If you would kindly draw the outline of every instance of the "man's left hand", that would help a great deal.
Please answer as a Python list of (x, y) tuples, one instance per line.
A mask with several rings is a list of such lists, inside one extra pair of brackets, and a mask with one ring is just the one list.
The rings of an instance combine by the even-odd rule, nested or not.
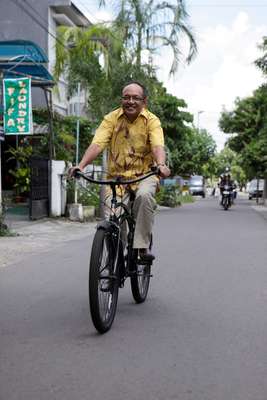
[(163, 178), (168, 178), (166, 177), (170, 176), (170, 169), (165, 165), (159, 165), (158, 167), (160, 176)]

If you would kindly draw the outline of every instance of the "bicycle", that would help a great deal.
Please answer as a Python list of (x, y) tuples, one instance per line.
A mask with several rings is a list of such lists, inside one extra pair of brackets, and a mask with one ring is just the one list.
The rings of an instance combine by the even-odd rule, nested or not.
[[(138, 250), (133, 248), (133, 242), (135, 226), (135, 219), (133, 213), (133, 205), (135, 198), (135, 194), (132, 190), (126, 189), (129, 193), (129, 205), (117, 200), (116, 187), (122, 185), (130, 185), (141, 181), (153, 175), (158, 175), (158, 168), (152, 168), (151, 171), (144, 175), (135, 179), (125, 181), (120, 178), (105, 180), (94, 179), (78, 170), (75, 173), (75, 177), (80, 177), (92, 183), (103, 185), (108, 185), (111, 187), (112, 195), (109, 219), (101, 221), (98, 225), (93, 241), (91, 252), (89, 272), (89, 303), (92, 321), (97, 331), (101, 333), (107, 332), (111, 327), (115, 317), (117, 306), (119, 288), (122, 288), (126, 279), (130, 277), (132, 295), (136, 303), (141, 303), (145, 301), (147, 296), (150, 282), (152, 261), (145, 261), (138, 258)], [(125, 247), (122, 239), (123, 224), (127, 224), (127, 237)], [(119, 208), (123, 211), (118, 216), (115, 211)], [(152, 234), (151, 236), (150, 249), (152, 248)]]

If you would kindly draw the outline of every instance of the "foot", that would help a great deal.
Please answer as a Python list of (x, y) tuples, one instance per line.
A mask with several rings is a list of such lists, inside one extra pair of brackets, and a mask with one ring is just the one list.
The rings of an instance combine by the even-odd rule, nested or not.
[(149, 249), (141, 248), (139, 249), (138, 250), (138, 257), (141, 261), (152, 262), (155, 258), (155, 256), (151, 253)]

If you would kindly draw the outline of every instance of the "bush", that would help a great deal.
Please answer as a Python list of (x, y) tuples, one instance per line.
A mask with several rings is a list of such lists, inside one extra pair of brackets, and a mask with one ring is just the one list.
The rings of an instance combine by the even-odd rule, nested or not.
[(168, 185), (164, 186), (160, 186), (160, 190), (159, 191), (156, 195), (156, 200), (159, 205), (170, 207), (175, 207), (179, 205), (181, 205), (181, 197), (180, 186), (178, 185)]
[[(86, 184), (86, 187), (82, 186), (78, 181), (77, 186), (77, 201), (84, 206), (94, 206), (98, 209), (100, 202), (99, 198), (100, 196), (100, 186), (92, 184)], [(75, 180), (73, 179), (69, 179), (67, 183), (67, 203), (69, 204), (74, 203), (75, 199), (74, 200), (75, 184)]]
[(82, 187), (78, 189), (78, 203), (80, 203), (85, 206), (95, 206), (96, 210), (99, 206), (100, 186), (98, 186), (93, 184), (91, 185), (87, 185), (87, 189)]
[(184, 194), (186, 195), (179, 195), (179, 199), (181, 203), (181, 204), (188, 203), (193, 203), (195, 201), (192, 195), (188, 194)]

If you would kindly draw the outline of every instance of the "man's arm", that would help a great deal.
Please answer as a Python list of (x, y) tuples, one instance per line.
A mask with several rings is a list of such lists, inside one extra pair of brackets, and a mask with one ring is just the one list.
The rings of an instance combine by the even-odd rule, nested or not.
[(169, 176), (170, 175), (170, 171), (168, 167), (167, 167), (165, 163), (166, 159), (166, 154), (163, 146), (154, 146), (152, 149), (152, 151), (153, 155), (158, 167), (159, 167), (160, 175), (164, 178)]
[(73, 166), (75, 167), (70, 168), (69, 173), (70, 176), (73, 176), (75, 172), (75, 170), (82, 170), (95, 159), (96, 159), (98, 155), (102, 152), (102, 150), (100, 146), (96, 144), (91, 144), (87, 149), (82, 158), (78, 166)]
[(91, 144), (87, 149), (80, 162), (78, 166), (80, 170), (82, 170), (89, 164), (97, 158), (97, 157), (102, 151), (101, 147), (97, 144)]

